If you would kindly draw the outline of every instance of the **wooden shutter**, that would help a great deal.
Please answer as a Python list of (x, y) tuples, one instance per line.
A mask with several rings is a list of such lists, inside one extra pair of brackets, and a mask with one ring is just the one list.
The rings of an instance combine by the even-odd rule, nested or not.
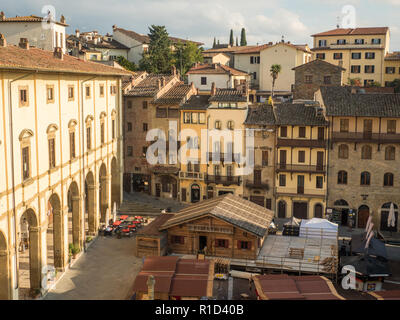
[(184, 244), (184, 236), (180, 236), (180, 243), (183, 244)]
[(218, 247), (218, 239), (215, 239), (215, 247)]
[(237, 248), (240, 249), (241, 249), (241, 242), (239, 239), (237, 242)]
[(229, 240), (225, 240), (225, 248), (229, 248)]

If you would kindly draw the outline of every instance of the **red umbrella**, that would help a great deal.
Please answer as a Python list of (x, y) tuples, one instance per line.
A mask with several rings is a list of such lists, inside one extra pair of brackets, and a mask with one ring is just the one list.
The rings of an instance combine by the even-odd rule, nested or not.
[(124, 220), (128, 218), (128, 215), (123, 215), (119, 217), (121, 218), (119, 219)]
[(118, 226), (123, 222), (121, 221), (117, 221), (113, 223), (114, 226)]

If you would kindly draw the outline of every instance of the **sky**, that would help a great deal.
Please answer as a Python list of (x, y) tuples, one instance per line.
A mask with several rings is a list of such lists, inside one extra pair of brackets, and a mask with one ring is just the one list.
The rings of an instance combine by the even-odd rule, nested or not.
[(150, 24), (165, 25), (171, 36), (203, 42), (205, 48), (211, 47), (214, 37), (222, 43), (228, 43), (230, 30), (234, 29), (234, 37), (238, 36), (240, 42), (240, 31), (243, 26), (246, 30), (248, 44), (253, 45), (279, 41), (284, 37), (285, 41), (289, 41), (296, 44), (308, 44), (312, 47), (312, 34), (336, 28), (337, 23), (342, 26), (346, 14), (342, 14), (342, 8), (347, 5), (353, 6), (355, 11), (355, 26), (360, 27), (375, 27), (386, 26), (390, 27), (391, 37), (390, 51), (400, 51), (400, 0), (291, 0), (152, 0), (83, 0), (15, 0), (2, 3), (1, 8), (8, 17), (34, 14), (43, 16), (47, 10), (42, 12), (45, 5), (52, 5), (55, 9), (57, 20), (63, 13), (69, 25), (67, 32), (72, 34), (77, 28), (82, 32), (96, 30), (103, 34), (112, 32), (113, 25), (135, 31), (142, 34), (147, 34)]

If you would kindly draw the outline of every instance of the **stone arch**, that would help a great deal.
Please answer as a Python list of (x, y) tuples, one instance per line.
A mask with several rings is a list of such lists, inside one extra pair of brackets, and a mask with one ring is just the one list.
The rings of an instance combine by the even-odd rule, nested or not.
[[(47, 239), (53, 239), (47, 243), (49, 248), (49, 242), (53, 245), (52, 251), (53, 253), (53, 266), (59, 270), (64, 270), (64, 263), (65, 259), (64, 254), (64, 221), (62, 211), (60, 197), (55, 193), (50, 196), (48, 203), (48, 222)], [(49, 255), (47, 258), (47, 264), (49, 264)]]
[(77, 183), (74, 180), (70, 185), (68, 191), (68, 209), (69, 239), (69, 243), (72, 243), (80, 248), (81, 248), (82, 244), (82, 233), (81, 228), (82, 222), (80, 204), (81, 206), (81, 199)]
[[(87, 228), (84, 229), (87, 230), (90, 235), (94, 235), (98, 227), (98, 221), (96, 217), (96, 187), (93, 173), (90, 170), (86, 176), (85, 183), (85, 212), (87, 215)], [(85, 225), (86, 227), (86, 218), (85, 220)]]
[(47, 128), (46, 133), (48, 134), (50, 133), (58, 130), (58, 126), (55, 124), (50, 124)]
[(99, 191), (99, 205), (101, 220), (101, 222), (106, 223), (108, 223), (107, 219), (109, 219), (109, 217), (107, 217), (108, 201), (108, 179), (106, 165), (102, 163), (99, 170), (99, 184), (100, 182)]
[(0, 229), (0, 300), (5, 300), (9, 299), (10, 295), (10, 276), (8, 260), (9, 260), (8, 249), (7, 241), (2, 231)]
[(120, 205), (120, 180), (119, 169), (117, 164), (117, 160), (114, 156), (111, 161), (111, 210), (115, 209), (114, 208), (114, 204), (115, 204), (117, 209)]
[(32, 130), (28, 129), (23, 129), (25, 130), (22, 130), (19, 136), (19, 140), (22, 141), (23, 139), (32, 137), (34, 134)]
[(33, 291), (40, 290), (41, 286), (41, 269), (42, 265), (41, 262), (40, 233), (40, 228), (38, 225), (38, 220), (35, 212), (32, 208), (28, 208), (20, 217), (19, 230), (19, 253), (18, 257), (19, 271), (18, 279), (19, 295), (21, 299)]
[(201, 188), (199, 184), (195, 183), (193, 183), (190, 188), (191, 203), (195, 203), (200, 201), (201, 199)]

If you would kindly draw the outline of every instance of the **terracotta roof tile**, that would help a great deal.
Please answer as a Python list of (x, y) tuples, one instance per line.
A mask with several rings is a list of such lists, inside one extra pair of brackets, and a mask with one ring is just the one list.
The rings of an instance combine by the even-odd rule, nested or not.
[(243, 49), (241, 50), (235, 51), (234, 54), (249, 54), (260, 53), (262, 50), (271, 46), (270, 44), (265, 44), (263, 45), (257, 46)]
[(136, 85), (128, 92), (124, 95), (129, 96), (138, 96), (142, 97), (144, 96), (151, 97), (157, 94), (158, 91), (160, 90), (158, 84), (158, 83), (160, 79), (160, 82), (163, 77), (165, 81), (165, 84), (169, 83), (174, 77), (173, 75), (151, 74), (150, 74)]
[(6, 47), (0, 47), (0, 69), (17, 69), (34, 70), (44, 72), (55, 72), (78, 73), (92, 74), (113, 75), (126, 75), (131, 74), (124, 70), (107, 66), (93, 62), (85, 61), (69, 55), (63, 55), (63, 60), (54, 57), (53, 52), (35, 48), (23, 49), (19, 47), (11, 45), (7, 45)]
[(237, 90), (238, 89), (227, 89), (217, 88), (216, 90), (216, 94), (211, 96), (209, 100), (211, 102), (247, 102), (247, 98), (242, 92)]
[(173, 214), (162, 214), (156, 218), (149, 224), (139, 230), (136, 234), (139, 235), (153, 236), (157, 236), (160, 234), (159, 227), (169, 220), (171, 218), (175, 215)]
[(250, 125), (274, 125), (276, 122), (274, 114), (273, 107), (270, 105), (263, 105), (255, 107), (249, 108), (248, 114), (246, 120), (245, 119), (245, 124)]
[(227, 74), (237, 76), (246, 76), (249, 74), (248, 73), (232, 68), (228, 66), (217, 63), (213, 64), (201, 64), (197, 66), (192, 67), (187, 73), (188, 74)]
[(179, 104), (186, 101), (183, 101), (187, 96), (192, 89), (192, 85), (186, 85), (181, 82), (176, 84), (169, 90), (154, 101), (154, 104)]
[(246, 49), (254, 48), (258, 46), (232, 46), (234, 47), (217, 48), (205, 50), (204, 49), (203, 53), (232, 53)]
[[(40, 22), (44, 21), (44, 17), (42, 17), (34, 15), (30, 15), (28, 16), (22, 16), (10, 17), (6, 17), (2, 20), (0, 20), (0, 23), (5, 22)], [(59, 25), (68, 26), (67, 24), (57, 21), (54, 22)]]
[(317, 115), (315, 107), (311, 106), (307, 106), (303, 104), (292, 103), (282, 103), (275, 106), (276, 122), (279, 125), (317, 125), (324, 126), (328, 125), (328, 124), (323, 115)]
[(314, 37), (317, 36), (321, 36), (342, 35), (385, 35), (389, 29), (388, 27), (363, 27), (361, 28), (341, 28), (333, 29), (328, 31), (315, 34), (311, 35)]
[(390, 61), (396, 61), (400, 60), (400, 52), (392, 52), (394, 53), (389, 53), (385, 56), (385, 60)]

